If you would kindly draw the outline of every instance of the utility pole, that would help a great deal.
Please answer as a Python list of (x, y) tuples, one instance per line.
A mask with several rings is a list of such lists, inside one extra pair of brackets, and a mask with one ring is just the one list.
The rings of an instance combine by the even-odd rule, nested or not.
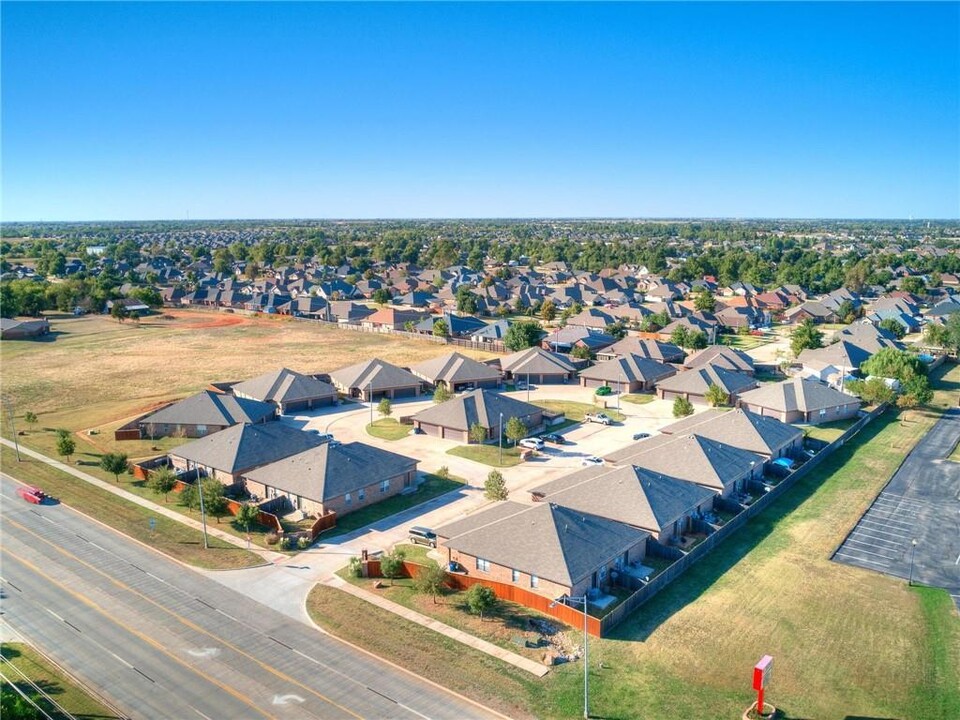
[(501, 467), (503, 465), (502, 456), (503, 425), (503, 415), (502, 411), (499, 415), (498, 440), (499, 448), (499, 463)]
[(911, 551), (911, 560), (909, 577), (908, 586), (912, 586), (912, 582), (914, 566), (914, 561), (917, 542), (916, 538), (914, 538), (911, 543), (912, 546)]
[(209, 548), (208, 542), (204, 502), (202, 491), (202, 477), (199, 465), (197, 468), (197, 489), (199, 497), (204, 545), (204, 550)]
[(4, 400), (9, 421), (14, 444), (15, 448), (17, 461), (21, 463), (21, 458), (19, 450), (19, 445), (14, 420), (13, 406), (8, 397), (7, 396)]

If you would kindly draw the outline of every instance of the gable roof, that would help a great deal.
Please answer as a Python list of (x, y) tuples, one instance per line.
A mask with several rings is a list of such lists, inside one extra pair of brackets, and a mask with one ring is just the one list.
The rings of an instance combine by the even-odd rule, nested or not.
[(313, 434), (295, 430), (279, 422), (256, 425), (240, 424), (186, 444), (170, 451), (169, 455), (189, 460), (201, 465), (233, 474), (273, 462), (318, 445), (324, 442)]
[(623, 356), (602, 362), (581, 371), (580, 376), (588, 379), (604, 381), (610, 383), (618, 383), (622, 381), (626, 383), (641, 382), (651, 384), (676, 374), (675, 369), (658, 361), (632, 354), (628, 354)]
[(576, 367), (562, 355), (548, 351), (540, 347), (534, 346), (501, 358), (500, 364), (503, 371), (518, 374), (528, 373), (535, 374), (568, 374), (576, 371)]
[(615, 521), (545, 502), (526, 507), (515, 502), (517, 512), (511, 513), (498, 510), (499, 517), (489, 523), (450, 538), (445, 544), (449, 548), (564, 585), (573, 586), (589, 576), (601, 566), (647, 538), (648, 533)]
[(166, 407), (144, 418), (139, 422), (159, 424), (229, 426), (239, 423), (247, 423), (256, 424), (274, 416), (276, 411), (274, 406), (268, 403), (205, 390)]
[(284, 403), (336, 396), (336, 390), (330, 385), (315, 378), (284, 368), (282, 368), (232, 386), (234, 394), (244, 395), (258, 400)]
[[(661, 433), (668, 435), (677, 435), (694, 433), (719, 442), (770, 457), (781, 449), (802, 437), (802, 430), (773, 418), (764, 416), (739, 408), (728, 411), (713, 409), (704, 413), (693, 415), (661, 428)], [(624, 451), (626, 458), (636, 452), (627, 447)], [(614, 453), (607, 458), (614, 462), (619, 459), (618, 453)]]
[(411, 368), (412, 373), (433, 383), (440, 381), (447, 383), (459, 383), (475, 381), (499, 380), (501, 374), (496, 369), (453, 351), (448, 354), (419, 363)]
[(407, 472), (416, 467), (416, 459), (357, 442), (335, 446), (325, 443), (255, 469), (245, 474), (246, 478), (316, 501), (326, 501), (360, 489)]
[(603, 350), (602, 355), (624, 355), (631, 354), (662, 362), (674, 362), (681, 361), (685, 355), (684, 351), (678, 346), (671, 343), (649, 339), (641, 339), (630, 336), (622, 339), (611, 346)]
[(478, 423), (488, 429), (499, 426), (499, 414), (503, 413), (504, 423), (511, 417), (523, 418), (542, 411), (540, 407), (485, 389), (477, 389), (421, 411), (412, 416), (412, 420), (464, 431), (468, 431), (473, 424)]
[(712, 364), (708, 364), (701, 367), (686, 371), (660, 381), (657, 386), (661, 390), (672, 392), (682, 392), (697, 395), (705, 394), (711, 385), (717, 385), (729, 394), (739, 393), (757, 386), (757, 382), (754, 378), (747, 375), (718, 367)]
[(797, 358), (802, 365), (813, 367), (830, 365), (850, 371), (855, 370), (873, 354), (856, 343), (844, 339), (825, 347), (814, 349), (804, 349)]
[(795, 377), (776, 383), (769, 383), (740, 395), (740, 401), (749, 405), (772, 409), (781, 412), (809, 412), (834, 407), (855, 404), (859, 406), (860, 400), (856, 397), (828, 386), (815, 380), (799, 377)]
[(336, 385), (348, 389), (354, 388), (363, 390), (372, 386), (374, 391), (402, 387), (421, 386), (421, 379), (404, 369), (377, 358), (373, 358), (347, 367), (339, 369), (330, 373), (330, 377)]
[(745, 353), (737, 349), (722, 345), (712, 345), (686, 358), (683, 365), (688, 368), (695, 368), (710, 364), (723, 369), (753, 374), (754, 370), (753, 359)]

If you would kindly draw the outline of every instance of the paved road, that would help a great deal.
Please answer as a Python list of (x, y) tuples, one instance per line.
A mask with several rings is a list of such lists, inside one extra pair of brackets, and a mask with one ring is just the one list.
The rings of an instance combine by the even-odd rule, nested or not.
[[(913, 580), (926, 585), (947, 588), (960, 608), (960, 465), (945, 459), (960, 439), (960, 408), (947, 412), (916, 446), (835, 554), (834, 560), (906, 579), (910, 577), (913, 554)], [(912, 542), (915, 538), (917, 542), (914, 556)]]
[(2, 545), (3, 621), (135, 718), (177, 717), (234, 718), (487, 718), (495, 715), (291, 619), (120, 536), (64, 506), (35, 507), (15, 498), (13, 483), (2, 480)]

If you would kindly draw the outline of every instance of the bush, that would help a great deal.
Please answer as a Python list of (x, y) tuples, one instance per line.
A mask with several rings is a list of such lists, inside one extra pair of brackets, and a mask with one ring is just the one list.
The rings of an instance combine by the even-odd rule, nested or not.
[(435, 473), (436, 476), (444, 480), (450, 479), (450, 474), (448, 466), (444, 465), (439, 468)]
[(363, 573), (363, 565), (361, 559), (356, 556), (352, 556), (349, 561), (349, 571), (351, 575), (357, 578), (362, 577)]
[(303, 535), (298, 538), (297, 543), (298, 549), (303, 550), (307, 549), (311, 543), (310, 537), (307, 535)]
[(265, 540), (268, 545), (276, 545), (280, 538), (276, 531), (269, 531), (265, 536)]
[(292, 538), (286, 535), (285, 535), (279, 539), (279, 548), (282, 550), (287, 550), (291, 548), (292, 544)]
[(693, 414), (694, 410), (692, 403), (688, 399), (681, 396), (678, 396), (675, 400), (673, 406), (673, 416), (676, 418), (682, 418)]

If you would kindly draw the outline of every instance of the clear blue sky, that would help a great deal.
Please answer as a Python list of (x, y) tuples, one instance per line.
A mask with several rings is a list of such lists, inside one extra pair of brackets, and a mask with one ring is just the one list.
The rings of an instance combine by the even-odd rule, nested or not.
[(221, 218), (510, 217), (875, 217), (956, 218), (960, 215), (960, 4), (821, 4), (193, 4), (2, 4), (2, 213), (5, 220)]

